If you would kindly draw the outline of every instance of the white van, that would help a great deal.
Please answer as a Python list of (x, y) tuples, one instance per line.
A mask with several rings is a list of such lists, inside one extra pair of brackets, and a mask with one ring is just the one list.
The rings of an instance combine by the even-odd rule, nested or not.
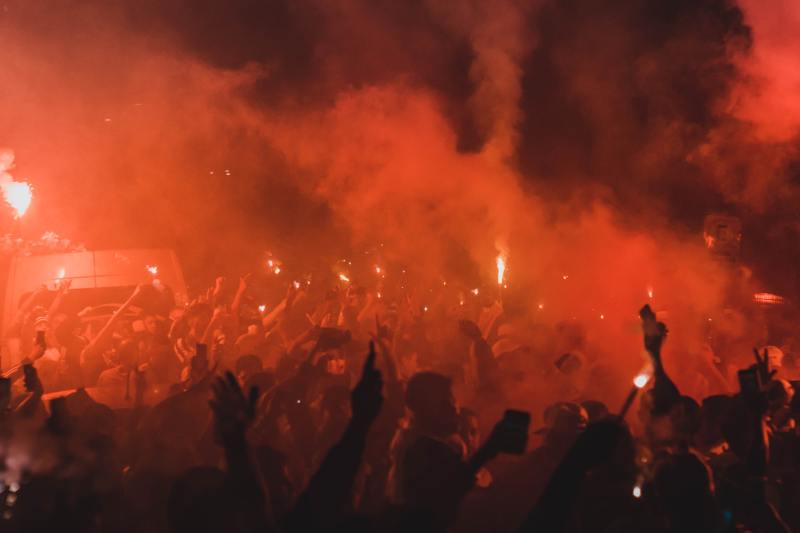
[[(6, 332), (26, 297), (43, 285), (54, 291), (61, 280), (71, 280), (70, 290), (61, 307), (77, 312), (83, 308), (112, 303), (123, 303), (137, 284), (150, 283), (157, 279), (172, 290), (177, 305), (185, 304), (187, 297), (187, 291), (181, 268), (175, 253), (168, 249), (131, 249), (127, 250), (109, 250), (12, 257), (7, 264), (6, 283), (0, 283), (0, 297), (3, 304), (0, 327), (0, 331)], [(4, 342), (3, 368), (20, 359), (13, 342)]]

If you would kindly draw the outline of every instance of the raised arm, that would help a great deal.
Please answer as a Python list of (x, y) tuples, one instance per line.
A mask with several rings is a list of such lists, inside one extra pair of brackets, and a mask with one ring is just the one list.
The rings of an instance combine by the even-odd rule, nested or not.
[(668, 332), (666, 325), (662, 322), (656, 321), (656, 317), (648, 305), (645, 305), (640, 312), (644, 334), (644, 346), (651, 358), (654, 375), (654, 400), (651, 414), (657, 416), (667, 414), (680, 397), (680, 393), (677, 387), (665, 371), (661, 355), (662, 346)]
[(252, 422), (259, 393), (256, 387), (251, 388), (247, 396), (242, 391), (234, 375), (228, 371), (225, 376), (218, 378), (213, 385), (213, 397), (209, 403), (213, 413), (216, 436), (223, 447), (229, 477), (231, 481), (230, 486), (234, 493), (233, 500), (239, 507), (244, 524), (240, 524), (243, 530), (257, 532), (265, 532), (276, 531), (270, 515), (268, 494), (246, 439), (246, 430)]
[(364, 451), (368, 432), (380, 412), (383, 401), (382, 390), (382, 375), (375, 367), (376, 354), (374, 344), (370, 342), (370, 350), (365, 363), (360, 381), (353, 390), (351, 395), (352, 417), (342, 437), (331, 449), (299, 498), (296, 506), (287, 521), (287, 531), (327, 531), (334, 530), (349, 509), (352, 500), (353, 486)]

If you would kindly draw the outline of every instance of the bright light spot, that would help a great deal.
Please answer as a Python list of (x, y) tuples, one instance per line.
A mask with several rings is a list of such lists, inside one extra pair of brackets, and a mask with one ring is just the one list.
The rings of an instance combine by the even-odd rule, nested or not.
[(479, 289), (477, 288), (475, 288), (471, 290), (472, 294), (477, 296), (479, 293)]
[(600, 314), (599, 318), (602, 320), (605, 318), (604, 314)]
[(266, 305), (262, 304), (258, 306), (258, 308), (260, 313), (264, 313), (266, 309)]
[(340, 281), (347, 283), (349, 283), (350, 282), (350, 278), (344, 273), (340, 273), (339, 276)]
[(295, 289), (299, 289), (301, 284), (300, 283), (299, 281), (293, 281), (293, 285)]
[(641, 497), (642, 493), (641, 487), (639, 485), (635, 485), (633, 489), (633, 496), (638, 499), (639, 498)]
[(460, 307), (461, 306), (464, 306), (465, 303), (463, 299), (462, 298), (459, 302)]
[(565, 274), (566, 275), (562, 275), (562, 280), (567, 280), (569, 276)]
[(148, 265), (145, 267), (148, 272), (154, 276), (158, 274), (158, 266), (156, 265)]
[(381, 274), (382, 272), (382, 268), (380, 266), (376, 265), (374, 268), (374, 269), (377, 274)]
[(544, 308), (544, 304), (540, 303), (539, 305), (538, 303), (538, 309), (542, 310)]
[(270, 260), (267, 260), (267, 264), (270, 269), (272, 269), (274, 266), (274, 261), (272, 259), (268, 259)]
[(781, 296), (776, 294), (763, 292), (765, 293), (755, 293), (753, 296), (753, 300), (755, 303), (767, 305), (773, 305), (780, 304), (784, 303), (784, 298)]
[(647, 291), (648, 298), (652, 299), (654, 295), (653, 288), (648, 286)]
[(444, 281), (443, 280), (442, 285), (446, 287), (447, 285), (447, 283), (448, 282)]
[(633, 382), (636, 387), (640, 389), (646, 386), (650, 379), (649, 375), (645, 373), (641, 373), (634, 378)]
[(381, 292), (377, 292), (377, 298), (380, 299), (382, 298), (382, 294)]
[(503, 285), (504, 276), (506, 268), (506, 259), (502, 253), (497, 256), (496, 260), (497, 274), (497, 281), (498, 285)]
[(20, 218), (25, 214), (31, 204), (33, 195), (31, 186), (26, 182), (10, 181), (2, 184), (2, 190), (5, 200), (12, 208), (15, 212), (15, 218)]
[(279, 266), (275, 266), (273, 269), (274, 274), (277, 275), (281, 273), (281, 268)]

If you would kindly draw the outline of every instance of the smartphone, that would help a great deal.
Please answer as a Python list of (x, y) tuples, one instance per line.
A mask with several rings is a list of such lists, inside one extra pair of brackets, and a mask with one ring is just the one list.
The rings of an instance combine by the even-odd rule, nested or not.
[(749, 368), (747, 369), (739, 370), (737, 373), (739, 382), (740, 390), (743, 397), (748, 398), (755, 398), (761, 393), (761, 385), (759, 376), (757, 370), (754, 368)]
[(45, 338), (46, 333), (44, 330), (40, 330), (36, 332), (36, 336), (35, 341), (36, 345), (44, 349), (46, 349), (46, 336)]
[(505, 411), (501, 424), (501, 448), (503, 452), (513, 454), (522, 454), (526, 451), (531, 417), (529, 412), (509, 409)]

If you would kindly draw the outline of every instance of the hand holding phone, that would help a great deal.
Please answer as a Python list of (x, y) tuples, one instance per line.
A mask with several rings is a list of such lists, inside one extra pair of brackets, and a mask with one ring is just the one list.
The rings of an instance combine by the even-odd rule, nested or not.
[(644, 336), (644, 342), (646, 350), (654, 357), (658, 357), (664, 340), (668, 332), (667, 328), (663, 322), (658, 322), (655, 314), (647, 303), (639, 312), (642, 321), (642, 325)]
[(530, 412), (508, 409), (510, 410), (506, 410), (503, 417), (494, 430), (497, 441), (498, 451), (511, 454), (523, 454), (526, 450), (528, 438), (530, 422)]

